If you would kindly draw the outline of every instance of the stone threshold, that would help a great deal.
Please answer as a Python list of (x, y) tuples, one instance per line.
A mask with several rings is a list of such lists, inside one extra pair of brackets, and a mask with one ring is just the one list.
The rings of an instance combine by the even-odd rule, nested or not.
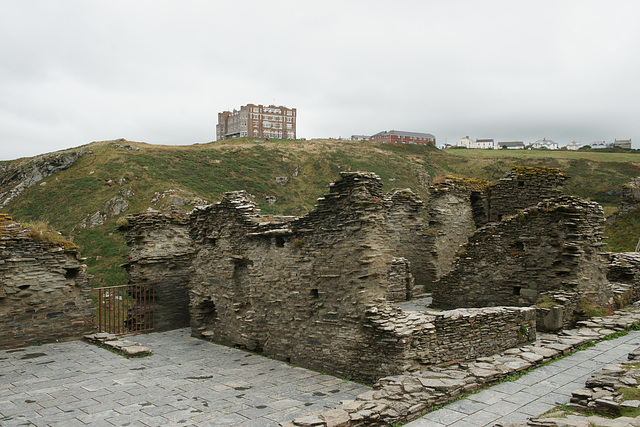
[(113, 351), (127, 357), (140, 357), (150, 355), (152, 354), (149, 348), (138, 343), (124, 339), (116, 335), (108, 333), (95, 333), (93, 334), (85, 335), (84, 339), (88, 342)]

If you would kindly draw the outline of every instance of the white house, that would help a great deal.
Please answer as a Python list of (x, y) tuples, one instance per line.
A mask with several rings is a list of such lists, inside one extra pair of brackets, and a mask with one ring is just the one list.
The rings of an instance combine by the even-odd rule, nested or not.
[(573, 142), (568, 143), (566, 147), (568, 151), (569, 150), (576, 151), (580, 149), (582, 146), (582, 144), (581, 144), (576, 141), (571, 141)]
[(556, 150), (559, 149), (559, 144), (551, 140), (546, 140), (546, 138), (543, 138), (543, 140), (538, 140), (532, 144), (532, 148), (537, 149), (543, 148), (552, 150)]
[(609, 144), (604, 141), (595, 141), (589, 144), (592, 149), (598, 149), (611, 148), (613, 144)]
[(457, 142), (456, 146), (461, 147), (465, 147), (471, 149), (494, 149), (494, 139), (477, 139), (474, 141), (467, 136), (465, 136)]
[(457, 147), (461, 147), (472, 148), (471, 146), (473, 143), (473, 141), (468, 137), (470, 136), (465, 136), (458, 141), (456, 145)]
[(525, 144), (521, 141), (512, 141), (510, 142), (498, 142), (496, 146), (494, 147), (497, 149), (501, 149), (505, 148), (508, 149), (525, 149)]

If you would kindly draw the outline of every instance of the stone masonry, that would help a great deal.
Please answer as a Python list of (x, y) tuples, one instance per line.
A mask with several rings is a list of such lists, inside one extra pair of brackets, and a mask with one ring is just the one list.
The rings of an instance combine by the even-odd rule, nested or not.
[(189, 235), (187, 214), (179, 210), (173, 211), (150, 211), (135, 215), (128, 215), (124, 223), (119, 226), (124, 233), (130, 250), (128, 261), (124, 266), (128, 273), (130, 283), (153, 283), (155, 288), (155, 304), (154, 331), (165, 331), (189, 326), (189, 300), (188, 289), (191, 261), (194, 251)]
[(544, 200), (561, 196), (563, 191), (564, 184), (569, 177), (558, 168), (513, 166), (509, 173), (491, 188), (489, 220), (493, 222), (498, 221), (503, 217), (516, 214), (520, 210), (533, 206)]
[(542, 292), (561, 289), (577, 291), (583, 298), (591, 298), (595, 304), (606, 305), (608, 301), (606, 272), (608, 260), (603, 252), (602, 231), (604, 221), (602, 208), (596, 203), (569, 196), (564, 196), (542, 202), (534, 207), (526, 209), (497, 223), (491, 223), (477, 231), (460, 250), (453, 270), (433, 286), (434, 305), (441, 308), (474, 307), (501, 305), (526, 306), (535, 304)]
[(90, 295), (91, 288), (76, 250), (35, 237), (30, 233), (30, 229), (13, 221), (6, 215), (0, 213), (0, 350), (42, 343), (79, 339), (93, 329), (93, 310)]
[(535, 314), (532, 309), (524, 308), (450, 315), (410, 314), (389, 305), (393, 300), (406, 300), (411, 294), (411, 278), (408, 273), (398, 274), (408, 262), (397, 256), (407, 249), (410, 226), (403, 230), (395, 211), (409, 212), (409, 225), (420, 222), (412, 213), (420, 200), (407, 190), (382, 195), (380, 179), (374, 174), (354, 172), (341, 174), (341, 179), (330, 186), (330, 192), (319, 199), (317, 209), (302, 218), (261, 216), (251, 197), (244, 192), (228, 193), (219, 204), (195, 210), (191, 216), (191, 235), (197, 252), (193, 259), (190, 287), (192, 333), (229, 345), (242, 347), (302, 366), (344, 377), (370, 381), (385, 375), (418, 369), (421, 365), (443, 363), (454, 360), (462, 347), (476, 355), (489, 354), (525, 341), (529, 333), (522, 335), (522, 327), (535, 336)]

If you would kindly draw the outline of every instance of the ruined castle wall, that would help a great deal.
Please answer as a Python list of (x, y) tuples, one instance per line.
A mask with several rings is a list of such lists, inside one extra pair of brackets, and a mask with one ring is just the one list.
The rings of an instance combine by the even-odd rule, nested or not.
[(456, 361), (469, 360), (503, 351), (508, 348), (516, 347), (536, 338), (536, 312), (534, 308), (498, 307), (475, 309), (463, 309), (441, 312), (416, 312), (406, 311), (390, 306), (373, 305), (367, 309), (367, 320), (369, 327), (369, 341), (380, 347), (382, 351), (374, 351), (378, 358), (371, 361), (375, 372), (385, 372), (394, 374), (419, 370), (426, 366), (441, 365)]
[(541, 167), (532, 167), (514, 166), (509, 173), (491, 188), (489, 220), (493, 222), (498, 221), (503, 217), (516, 214), (520, 210), (533, 206), (544, 200), (561, 196), (565, 182), (568, 178), (560, 169)]
[(612, 253), (610, 262), (607, 273), (608, 280), (613, 283), (623, 283), (630, 287), (631, 293), (629, 296), (630, 302), (634, 302), (640, 299), (640, 253), (636, 252), (628, 252), (626, 253)]
[(432, 264), (431, 276), (424, 282), (427, 290), (431, 290), (430, 285), (452, 269), (455, 260), (455, 256), (461, 245), (465, 244), (476, 228), (473, 209), (471, 201), (471, 190), (466, 186), (453, 180), (447, 180), (446, 182), (432, 187), (428, 204), (429, 227), (426, 232), (433, 238), (430, 248), (430, 257), (426, 257)]
[(492, 223), (478, 230), (462, 248), (453, 270), (434, 285), (434, 306), (445, 308), (495, 306), (503, 305), (522, 306), (535, 304), (540, 293), (557, 289), (575, 290), (599, 303), (606, 304), (606, 271), (607, 259), (603, 253), (602, 230), (604, 220), (602, 208), (596, 203), (585, 201), (575, 197), (564, 196), (540, 203), (498, 223)]
[[(239, 346), (300, 365), (339, 376), (371, 381), (382, 376), (455, 360), (455, 354), (465, 348), (464, 354), (487, 355), (520, 342), (531, 336), (522, 333), (522, 327), (531, 327), (529, 309), (495, 309), (433, 315), (390, 308), (391, 301), (405, 301), (412, 291), (411, 262), (396, 253), (403, 251), (402, 244), (411, 246), (410, 235), (418, 233), (424, 220), (419, 199), (406, 190), (398, 190), (386, 197), (382, 194), (379, 178), (372, 173), (342, 173), (342, 179), (331, 185), (329, 193), (319, 199), (317, 208), (304, 218), (262, 217), (250, 196), (244, 192), (227, 193), (219, 204), (194, 210), (190, 217), (191, 238), (197, 251), (193, 259), (190, 283), (192, 334), (228, 345)], [(409, 218), (406, 229), (402, 227), (404, 217)]]
[(622, 186), (622, 193), (620, 205), (620, 213), (622, 214), (630, 212), (636, 209), (640, 206), (640, 176), (630, 182)]
[(189, 326), (189, 304), (188, 285), (190, 276), (189, 269), (194, 251), (188, 228), (188, 215), (181, 212), (162, 212), (155, 211), (126, 216), (126, 223), (120, 227), (126, 231), (125, 235), (130, 251), (125, 267), (129, 276), (129, 283), (153, 283), (155, 290), (155, 300), (154, 331), (164, 331)]
[(93, 330), (93, 310), (90, 295), (91, 287), (76, 251), (62, 246), (33, 238), (29, 233), (29, 229), (2, 216), (0, 220), (0, 349), (16, 348), (35, 344), (78, 339)]
[(193, 237), (200, 250), (194, 259), (191, 286), (192, 327), (194, 335), (208, 337), (228, 345), (237, 345), (306, 367), (354, 378), (371, 376), (372, 362), (378, 354), (375, 343), (367, 341), (363, 323), (366, 302), (396, 294), (406, 283), (406, 273), (398, 273), (403, 261), (396, 259), (385, 246), (383, 219), (386, 209), (378, 178), (374, 175), (352, 174), (332, 186), (330, 193), (319, 199), (318, 208), (308, 216), (298, 219), (275, 219), (265, 222), (256, 214), (257, 210), (250, 200), (231, 193), (217, 205), (195, 211), (192, 217)]
[(387, 210), (384, 220), (384, 231), (382, 236), (386, 241), (383, 246), (397, 256), (405, 258), (409, 261), (411, 273), (418, 286), (414, 291), (412, 284), (409, 297), (424, 291), (424, 284), (433, 281), (434, 274), (433, 269), (434, 249), (434, 234), (428, 232), (428, 221), (423, 201), (407, 188), (403, 190), (393, 190), (385, 199)]

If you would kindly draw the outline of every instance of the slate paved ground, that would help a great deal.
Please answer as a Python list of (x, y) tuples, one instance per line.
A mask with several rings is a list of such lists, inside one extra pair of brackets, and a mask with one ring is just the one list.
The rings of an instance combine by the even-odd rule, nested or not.
[(174, 331), (134, 336), (133, 340), (151, 348), (154, 355), (145, 358), (127, 359), (101, 348), (79, 341), (0, 351), (0, 426), (30, 425), (75, 426), (165, 426), (169, 425), (226, 426), (276, 426), (281, 422), (318, 410), (335, 406), (340, 400), (351, 399), (370, 388), (242, 351), (191, 338), (189, 328)]
[(513, 382), (504, 382), (446, 406), (406, 425), (408, 427), (469, 427), (492, 426), (497, 423), (522, 422), (533, 416), (537, 416), (562, 403), (568, 403), (573, 391), (583, 388), (586, 380), (594, 373), (606, 365), (627, 361), (627, 354), (640, 346), (640, 331), (632, 331), (627, 335), (613, 340), (600, 342), (594, 347), (579, 352), (537, 369)]

